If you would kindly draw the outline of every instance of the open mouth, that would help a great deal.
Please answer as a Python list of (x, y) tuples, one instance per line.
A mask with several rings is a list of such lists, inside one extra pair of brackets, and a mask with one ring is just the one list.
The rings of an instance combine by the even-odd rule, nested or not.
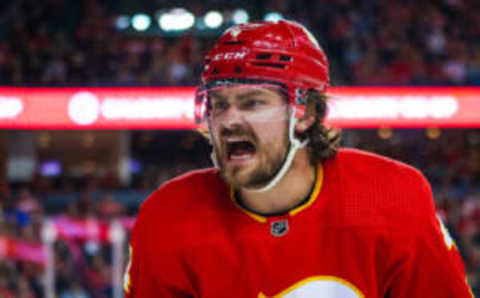
[(227, 160), (231, 161), (238, 160), (244, 160), (249, 158), (255, 154), (256, 153), (256, 149), (255, 145), (251, 142), (247, 140), (240, 140), (238, 141), (227, 141), (226, 144), (226, 152)]

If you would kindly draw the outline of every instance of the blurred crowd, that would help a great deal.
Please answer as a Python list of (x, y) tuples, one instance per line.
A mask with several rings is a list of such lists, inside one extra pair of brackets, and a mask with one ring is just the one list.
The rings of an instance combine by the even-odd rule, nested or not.
[[(80, 193), (77, 199), (68, 204), (67, 209), (56, 214), (50, 213), (44, 200), (45, 196), (38, 195), (31, 192), (29, 187), (22, 187), (12, 194), (7, 185), (3, 183), (0, 205), (0, 237), (13, 239), (20, 245), (35, 245), (42, 244), (41, 233), (43, 224), (47, 218), (57, 218), (59, 222), (77, 227), (86, 227), (90, 224), (99, 222), (107, 224), (113, 219), (125, 218), (127, 208), (107, 193), (98, 201), (93, 201), (87, 191)], [(58, 296), (62, 298), (99, 297), (112, 297), (112, 267), (111, 244), (97, 237), (86, 238), (82, 237), (63, 237), (56, 241), (54, 246), (55, 272), (55, 289)], [(3, 250), (0, 265), (0, 297), (44, 297), (44, 265), (40, 262), (35, 262), (25, 259), (32, 252), (25, 250), (16, 255), (8, 255), (8, 250), (13, 248), (13, 244), (7, 244), (7, 251)], [(31, 189), (35, 191), (35, 185), (30, 185)], [(76, 234), (81, 231), (71, 231)]]
[[(253, 16), (274, 10), (307, 26), (319, 40), (330, 58), (334, 85), (480, 85), (480, 2), (476, 0), (382, 0), (355, 1), (351, 0), (305, 1), (269, 0), (261, 3), (258, 12), (250, 11)], [(196, 85), (202, 65), (202, 57), (215, 39), (190, 32), (178, 37), (124, 34), (115, 28), (114, 20), (124, 1), (90, 0), (81, 1), (37, 0), (9, 1), (0, 2), (0, 84), (20, 86), (109, 85)], [(167, 179), (193, 168), (208, 166), (208, 146), (188, 132), (174, 140), (168, 134), (145, 132), (133, 137), (132, 157), (141, 165), (131, 185), (123, 185), (111, 178), (85, 177), (81, 183), (70, 181), (69, 177), (51, 178), (40, 177), (25, 185), (13, 185), (0, 180), (0, 235), (31, 243), (40, 243), (41, 225), (47, 216), (61, 216), (75, 222), (82, 222), (90, 219), (105, 222), (134, 215), (138, 206), (125, 205), (119, 198), (122, 192), (133, 191), (142, 197)], [(439, 214), (446, 223), (463, 255), (470, 283), (478, 296), (480, 288), (480, 132), (476, 130), (433, 132), (426, 136), (424, 130), (344, 131), (344, 145), (365, 149), (402, 160), (421, 169), (432, 183)], [(55, 247), (56, 291), (61, 298), (86, 297), (112, 297), (112, 264), (111, 247), (108, 243), (76, 239), (56, 241)], [(42, 297), (43, 265), (2, 257), (5, 248), (0, 246), (0, 297)], [(71, 197), (62, 205), (50, 204), (53, 197)], [(168, 1), (151, 1), (154, 9), (167, 8)], [(197, 3), (190, 8), (197, 13), (205, 13)], [(210, 0), (205, 2), (205, 9), (213, 4), (218, 6), (218, 1)], [(167, 142), (173, 145), (159, 147)]]
[[(442, 0), (438, 1), (422, 0), (367, 0), (363, 1), (343, 0), (321, 1), (306, 0), (302, 1), (270, 0), (259, 3), (258, 7), (247, 5), (252, 20), (261, 20), (265, 12), (276, 11), (307, 26), (319, 40), (330, 58), (334, 85), (480, 85), (480, 28), (477, 24), (480, 11), (480, 2), (473, 0)], [(161, 36), (157, 34), (126, 34), (115, 27), (116, 16), (125, 11), (121, 4), (129, 1), (90, 0), (86, 1), (28, 0), (4, 1), (0, 13), (0, 83), (11, 85), (196, 85), (202, 65), (202, 58), (216, 37), (196, 33), (195, 28), (176, 38)], [(185, 3), (185, 7), (198, 15), (203, 14), (212, 7), (218, 8), (217, 1), (209, 0), (202, 6), (196, 1)], [(151, 11), (146, 11), (153, 15), (157, 9), (172, 8), (168, 1), (157, 0), (150, 3)]]

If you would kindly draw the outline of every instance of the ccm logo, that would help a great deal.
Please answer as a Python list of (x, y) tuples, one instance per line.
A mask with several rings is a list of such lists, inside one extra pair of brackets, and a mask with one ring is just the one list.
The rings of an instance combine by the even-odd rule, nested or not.
[(220, 60), (234, 60), (239, 59), (237, 60), (244, 59), (247, 53), (245, 52), (228, 52), (226, 53), (219, 53), (213, 56), (213, 60), (217, 61)]

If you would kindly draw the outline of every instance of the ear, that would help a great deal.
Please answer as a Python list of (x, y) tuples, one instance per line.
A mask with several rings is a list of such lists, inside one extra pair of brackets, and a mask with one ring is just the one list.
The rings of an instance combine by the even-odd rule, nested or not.
[(309, 102), (306, 106), (306, 108), (304, 114), (298, 119), (296, 124), (295, 127), (295, 132), (300, 134), (305, 132), (306, 130), (312, 126), (315, 121), (316, 112), (315, 109), (315, 105), (313, 102)]

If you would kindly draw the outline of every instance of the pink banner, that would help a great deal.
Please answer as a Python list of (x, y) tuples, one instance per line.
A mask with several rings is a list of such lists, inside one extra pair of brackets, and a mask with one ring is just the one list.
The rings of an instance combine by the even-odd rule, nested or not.
[[(196, 128), (194, 121), (194, 87), (123, 88), (12, 88), (2, 87), (0, 91), (0, 128), (7, 129), (189, 129)], [(329, 89), (330, 107), (327, 122), (331, 126), (347, 128), (376, 127), (480, 127), (480, 88), (469, 87), (333, 87)]]
[(195, 88), (183, 88), (169, 87), (167, 88), (0, 88), (0, 127), (14, 129), (149, 129), (153, 128), (170, 129), (189, 129), (194, 127), (193, 111), (194, 109), (193, 100)]
[[(111, 242), (110, 235), (110, 227), (109, 223), (103, 222), (95, 219), (89, 220), (79, 220), (71, 219), (65, 216), (60, 216), (53, 219), (53, 224), (56, 231), (56, 235), (58, 239), (75, 240), (87, 241), (89, 240), (103, 242)], [(44, 264), (46, 257), (44, 248), (41, 243), (29, 242), (5, 236), (0, 236), (0, 259), (5, 258), (13, 260), (31, 262), (40, 264)], [(135, 221), (135, 217), (126, 217), (118, 219), (120, 224), (125, 230), (131, 230)]]
[(329, 124), (336, 127), (354, 128), (366, 127), (480, 127), (480, 88), (470, 87), (459, 88), (447, 87), (337, 87), (330, 90), (330, 97), (329, 112), (327, 120)]
[[(57, 237), (61, 239), (80, 240), (94, 240), (102, 242), (110, 242), (110, 224), (97, 219), (78, 220), (70, 218), (66, 216), (60, 216), (53, 219), (53, 223), (56, 230)], [(132, 228), (135, 221), (135, 217), (125, 217), (119, 219), (119, 223), (124, 229), (129, 230)]]
[(33, 262), (35, 263), (44, 264), (45, 258), (45, 253), (42, 244), (38, 243), (33, 243), (20, 240), (13, 238), (0, 236), (0, 258), (6, 258), (21, 261)]

